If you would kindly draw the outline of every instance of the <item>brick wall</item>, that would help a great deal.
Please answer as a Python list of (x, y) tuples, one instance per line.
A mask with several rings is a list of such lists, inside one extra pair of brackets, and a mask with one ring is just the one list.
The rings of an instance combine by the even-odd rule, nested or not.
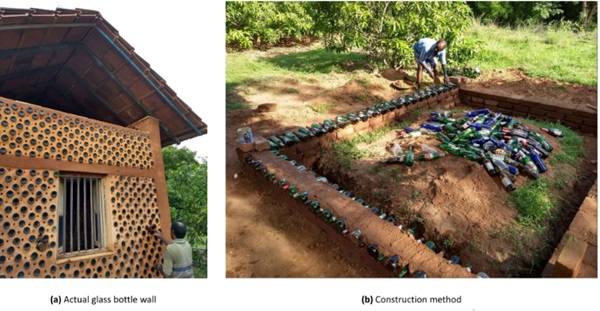
[(597, 112), (584, 106), (568, 104), (554, 101), (541, 101), (534, 98), (528, 98), (518, 95), (513, 95), (501, 93), (486, 89), (461, 86), (459, 93), (460, 103), (466, 105), (476, 108), (486, 108), (509, 115), (520, 117), (528, 117), (562, 123), (572, 129), (587, 133), (597, 133)]
[(280, 153), (286, 155), (290, 160), (294, 160), (308, 168), (312, 168), (320, 156), (322, 150), (327, 150), (331, 148), (333, 142), (339, 141), (347, 139), (351, 139), (358, 134), (382, 128), (402, 121), (408, 118), (411, 112), (420, 109), (452, 109), (455, 105), (459, 103), (459, 89), (454, 89), (449, 91), (401, 108), (376, 116), (365, 121), (360, 121), (355, 124), (350, 124), (344, 128), (323, 135), (319, 137), (315, 137), (305, 142), (298, 143), (291, 146), (279, 149)]
[[(341, 194), (322, 182), (317, 182), (309, 172), (297, 170), (295, 166), (268, 151), (243, 153), (238, 147), (237, 152), (241, 162), (245, 162), (245, 157), (249, 154), (270, 172), (275, 172), (277, 180), (285, 179), (289, 185), (296, 185), (300, 192), (308, 191), (310, 200), (318, 200), (322, 209), (330, 209), (338, 219), (344, 219), (349, 230), (361, 229), (368, 243), (378, 244), (380, 252), (388, 258), (394, 254), (400, 256), (400, 266), (409, 265), (411, 274), (420, 269), (426, 271), (429, 277), (475, 277), (462, 266), (448, 264), (446, 259), (415, 240), (410, 234), (380, 219), (359, 203)], [(310, 170), (321, 155), (322, 150), (330, 149), (334, 142), (346, 139), (350, 139), (359, 133), (379, 129), (407, 119), (412, 111), (419, 109), (451, 109), (460, 101), (457, 88), (404, 107), (344, 127), (310, 140), (279, 149), (280, 154), (287, 156), (288, 160), (294, 160), (305, 166)], [(392, 272), (383, 264), (370, 257), (366, 247), (359, 247), (350, 235), (342, 235), (333, 225), (323, 220), (300, 201), (295, 199), (286, 191), (267, 179), (264, 174), (249, 165), (244, 165), (245, 174), (260, 183), (284, 205), (302, 214), (328, 233), (332, 240), (349, 253), (359, 258), (380, 277), (397, 276), (398, 271)]]

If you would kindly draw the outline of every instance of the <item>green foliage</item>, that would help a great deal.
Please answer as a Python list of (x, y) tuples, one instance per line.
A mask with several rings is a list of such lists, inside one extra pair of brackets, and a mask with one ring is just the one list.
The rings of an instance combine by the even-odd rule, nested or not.
[(312, 20), (305, 9), (306, 4), (299, 2), (252, 2), (226, 2), (226, 42), (227, 46), (243, 49), (248, 49), (261, 44), (271, 45), (276, 43), (283, 39), (291, 38), (300, 39), (305, 35), (309, 34), (312, 24)]
[(283, 88), (278, 91), (279, 94), (298, 94), (300, 91), (294, 88)]
[(519, 216), (524, 222), (531, 221), (538, 221), (542, 220), (547, 216), (548, 216), (551, 210), (556, 204), (555, 200), (550, 195), (548, 180), (542, 178), (530, 182), (514, 191), (509, 198), (519, 212)]
[(321, 48), (299, 53), (281, 54), (273, 57), (267, 60), (270, 64), (273, 64), (280, 68), (289, 70), (293, 72), (302, 74), (311, 73), (317, 73), (328, 74), (334, 72), (341, 72), (345, 71), (344, 65), (350, 63), (363, 63), (366, 58), (364, 54), (356, 53), (335, 53)]
[[(550, 159), (550, 163), (554, 166), (562, 164), (568, 164), (572, 165), (577, 164), (584, 153), (583, 137), (562, 124), (556, 122), (540, 121), (529, 119), (525, 119), (527, 123), (533, 124), (541, 128), (557, 128), (563, 131), (564, 136), (556, 139), (560, 142), (562, 147), (561, 151), (553, 155)], [(538, 128), (534, 130), (541, 132)]]
[(401, 168), (397, 167), (396, 167), (389, 170), (390, 177), (391, 177), (393, 181), (397, 183), (402, 181), (406, 179), (406, 177), (402, 176), (401, 173)]
[(172, 146), (168, 146), (162, 149), (163, 160), (165, 171), (166, 172), (170, 170), (176, 170), (179, 164), (184, 163), (187, 165), (197, 163), (196, 158), (196, 153), (190, 150), (186, 147), (179, 148)]
[(463, 2), (453, 2), (441, 1), (439, 2), (333, 2), (316, 4), (309, 12), (316, 22), (314, 31), (323, 34), (325, 43), (328, 48), (335, 51), (347, 51), (354, 48), (362, 49), (367, 52), (369, 63), (377, 67), (390, 67), (405, 66), (414, 62), (413, 46), (419, 39), (427, 37), (447, 40), (448, 46), (448, 60), (460, 64), (473, 56), (474, 45), (462, 36), (471, 23), (471, 9)]
[[(167, 181), (167, 188), (171, 213), (171, 218), (173, 221), (178, 220), (184, 223), (187, 228), (186, 240), (188, 240), (194, 250), (194, 266), (195, 272), (199, 277), (206, 276), (207, 219), (207, 162), (201, 163), (195, 160), (195, 153), (186, 148), (178, 148), (171, 146), (163, 148), (163, 158), (165, 165), (165, 174)], [(197, 265), (201, 265), (203, 263), (205, 264), (197, 269)]]
[(334, 142), (332, 146), (332, 150), (336, 158), (337, 162), (345, 168), (350, 170), (352, 162), (361, 159), (369, 153), (365, 150), (357, 148), (357, 143), (352, 140), (344, 140), (340, 142)]
[(587, 28), (589, 29), (594, 28), (597, 14), (597, 3), (588, 1), (562, 2), (504, 1), (500, 2), (492, 1), (478, 1), (476, 2), (467, 2), (476, 18), (487, 24), (492, 23), (498, 24), (504, 26), (519, 27), (517, 26), (540, 24), (550, 25), (571, 31), (581, 31)]
[(492, 25), (483, 25), (476, 22), (469, 29), (465, 35), (475, 40), (485, 42), (480, 47), (480, 51), (475, 58), (466, 64), (472, 67), (479, 67), (485, 72), (494, 69), (520, 68), (529, 76), (533, 78), (547, 78), (558, 81), (597, 86), (597, 60), (598, 42), (596, 33), (580, 33), (536, 27), (520, 27), (516, 29), (503, 28)]
[(450, 237), (446, 238), (443, 242), (443, 247), (447, 249), (452, 247), (453, 245), (453, 241), (452, 237)]
[(330, 109), (336, 107), (336, 104), (334, 103), (325, 103), (321, 104), (309, 105), (310, 109), (317, 113), (321, 114), (325, 114), (329, 112)]
[(345, 64), (363, 63), (366, 58), (364, 54), (356, 53), (334, 53), (317, 45), (306, 52), (283, 54), (268, 58), (264, 56), (264, 52), (254, 50), (227, 54), (226, 65), (226, 111), (230, 110), (252, 108), (242, 95), (254, 92), (258, 89), (262, 92), (273, 90), (273, 80), (290, 78), (309, 81), (323, 81), (331, 78), (333, 73), (340, 73), (345, 71)]
[(525, 24), (534, 24), (546, 21), (552, 17), (565, 13), (558, 2), (499, 2), (491, 1), (489, 2), (467, 2), (473, 11), (474, 15), (485, 23), (496, 23), (502, 25), (518, 26)]
[(405, 121), (392, 126), (387, 126), (383, 128), (365, 133), (360, 133), (351, 140), (344, 140), (332, 143), (332, 150), (336, 158), (337, 162), (341, 164), (345, 169), (350, 169), (352, 162), (367, 157), (372, 156), (372, 152), (368, 149), (362, 149), (357, 146), (362, 143), (369, 144), (375, 142), (385, 136), (385, 134), (392, 130), (399, 129), (407, 126), (411, 121)]

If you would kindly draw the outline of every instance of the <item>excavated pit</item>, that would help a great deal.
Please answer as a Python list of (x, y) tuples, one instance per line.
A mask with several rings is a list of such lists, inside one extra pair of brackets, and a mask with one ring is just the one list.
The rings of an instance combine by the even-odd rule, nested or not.
[[(515, 232), (518, 212), (509, 202), (509, 193), (504, 190), (498, 178), (489, 176), (480, 164), (451, 155), (429, 162), (416, 162), (411, 168), (401, 164), (380, 164), (379, 160), (391, 156), (385, 146), (395, 140), (406, 150), (411, 144), (417, 154), (422, 143), (435, 147), (439, 143), (434, 137), (422, 136), (416, 139), (399, 138), (397, 130), (388, 128), (410, 120), (414, 128), (426, 119), (429, 111), (437, 109), (470, 110), (474, 107), (461, 106), (460, 100), (477, 108), (485, 107), (485, 100), (473, 104), (473, 91), (466, 97), (456, 89), (451, 91), (344, 128), (279, 150), (286, 160), (268, 151), (239, 154), (248, 164), (246, 170), (275, 194), (285, 204), (303, 214), (329, 233), (333, 240), (351, 253), (363, 259), (366, 265), (383, 276), (397, 276), (399, 269), (391, 269), (386, 263), (391, 256), (399, 256), (399, 267), (409, 266), (410, 274), (422, 269), (431, 277), (475, 277), (464, 268), (471, 265), (473, 273), (485, 272), (492, 277), (537, 277), (566, 230), (595, 179), (595, 175), (585, 162), (570, 166), (561, 166), (561, 174), (565, 171), (580, 177), (565, 187), (559, 195), (562, 199), (555, 218), (545, 224), (545, 233), (519, 238), (525, 231)], [(328, 223), (321, 213), (315, 213), (309, 206), (294, 198), (278, 184), (283, 178), (286, 185), (295, 185), (300, 193), (307, 191), (309, 200), (318, 201), (322, 211), (330, 211), (338, 220), (343, 219), (349, 232), (360, 229), (365, 246), (361, 247), (351, 234), (344, 234), (337, 230), (334, 222)], [(333, 144), (374, 131), (384, 132), (379, 139), (358, 144), (356, 148), (365, 151), (359, 160), (343, 161)], [(371, 211), (375, 207), (386, 210), (388, 218), (391, 212), (395, 219), (394, 224), (381, 219)], [(523, 117), (524, 112), (491, 105), (490, 110)], [(314, 176), (325, 176), (330, 183), (336, 183), (341, 189), (351, 192), (348, 197), (326, 183), (317, 181)], [(377, 244), (379, 253), (385, 257), (379, 261), (367, 252), (370, 244)], [(553, 137), (545, 135), (555, 148), (552, 155), (561, 151), (561, 144)], [(557, 171), (549, 164), (549, 171), (544, 174), (545, 179), (552, 180)], [(447, 260), (455, 254), (462, 259), (459, 265), (450, 265)], [(529, 177), (521, 175), (515, 184), (517, 188), (529, 181)], [(416, 239), (435, 243), (435, 249), (431, 250)], [(309, 171), (298, 170), (289, 160), (307, 167)], [(269, 180), (266, 173), (275, 173), (275, 179)], [(502, 103), (501, 98), (495, 97), (495, 104)], [(524, 115), (541, 118), (530, 112)], [(364, 205), (357, 202), (358, 198), (364, 199)], [(409, 228), (414, 232), (414, 236), (406, 232)]]

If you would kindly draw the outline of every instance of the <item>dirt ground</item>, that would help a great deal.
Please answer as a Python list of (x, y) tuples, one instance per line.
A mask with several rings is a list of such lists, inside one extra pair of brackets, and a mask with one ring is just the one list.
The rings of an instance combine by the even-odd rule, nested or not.
[[(553, 231), (542, 234), (527, 235), (527, 241), (516, 240), (511, 237), (503, 237), (502, 233), (507, 233), (518, 213), (516, 209), (507, 205), (509, 194), (503, 187), (498, 177), (490, 177), (480, 164), (451, 155), (429, 162), (416, 161), (411, 168), (401, 164), (380, 164), (379, 161), (393, 156), (388, 145), (396, 141), (406, 152), (411, 145), (416, 156), (422, 152), (421, 143), (434, 148), (440, 143), (433, 136), (420, 136), (416, 138), (403, 138), (403, 130), (391, 130), (381, 138), (370, 144), (361, 143), (356, 147), (369, 152), (369, 156), (353, 163), (351, 168), (343, 167), (333, 152), (324, 153), (319, 162), (319, 172), (342, 188), (363, 199), (371, 206), (385, 207), (388, 213), (393, 212), (395, 218), (406, 228), (412, 228), (416, 233), (416, 237), (435, 242), (437, 251), (443, 250), (447, 259), (456, 254), (460, 257), (464, 266), (471, 265), (474, 272), (485, 271), (490, 277), (519, 276), (537, 276), (545, 265), (539, 264), (531, 269), (531, 261), (540, 251), (548, 257), (555, 247), (546, 245), (554, 242)], [(571, 185), (554, 194), (570, 202), (582, 202), (590, 185), (578, 188)], [(563, 149), (554, 137), (543, 134), (555, 148), (546, 162), (549, 170), (542, 176), (553, 181), (557, 169), (550, 164), (550, 159)], [(587, 175), (590, 167), (584, 164), (580, 167), (561, 165), (559, 169), (564, 172), (568, 170), (579, 176)], [(531, 180), (523, 171), (514, 183), (517, 188)], [(426, 121), (429, 112), (424, 112), (410, 127), (415, 128)], [(563, 204), (564, 213), (572, 213), (579, 205)], [(473, 109), (468, 107), (461, 107), (467, 112)], [(530, 129), (539, 131), (537, 127), (529, 125)], [(523, 244), (528, 246), (525, 250)]]
[[(245, 126), (251, 127), (254, 134), (267, 137), (277, 130), (294, 129), (364, 107), (374, 105), (380, 98), (389, 99), (396, 98), (406, 93), (391, 88), (390, 83), (403, 74), (392, 69), (369, 74), (369, 83), (354, 79), (347, 81), (336, 78), (326, 81), (301, 81), (294, 79), (281, 79), (261, 88), (250, 95), (237, 94), (252, 108), (227, 112), (226, 176), (226, 277), (290, 278), (375, 277), (359, 261), (345, 253), (329, 240), (326, 234), (306, 219), (281, 205), (256, 186), (242, 174), (234, 178), (240, 167), (236, 152), (236, 129)], [(471, 83), (488, 86), (522, 95), (579, 104), (588, 104), (596, 106), (597, 91), (595, 87), (579, 86), (542, 79), (527, 78), (519, 69), (487, 72)], [(453, 187), (443, 163), (452, 160), (448, 158), (425, 164), (434, 168), (416, 179), (412, 187), (418, 191), (420, 199), (429, 198), (432, 206), (447, 199), (452, 194), (441, 190)], [(498, 193), (497, 185), (490, 184), (487, 175), (467, 174), (479, 167), (466, 161), (461, 161), (459, 172), (465, 176), (455, 176), (454, 179), (466, 179), (470, 188), (496, 187), (488, 193)], [(454, 209), (453, 214), (457, 224), (438, 223), (434, 232), (441, 238), (451, 232), (474, 229), (464, 227), (465, 210)], [(585, 135), (584, 143), (588, 151), (584, 163), (589, 163), (588, 175), (596, 176), (596, 135)], [(277, 103), (279, 108), (275, 112), (261, 113), (254, 109), (262, 103)], [(505, 222), (514, 212), (500, 206), (496, 221)], [(474, 195), (463, 204), (474, 206), (489, 198)], [(435, 209), (423, 207), (421, 213), (435, 219), (436, 215)], [(326, 112), (320, 114), (315, 107), (325, 103), (331, 104)], [(506, 246), (496, 244), (487, 248), (493, 258), (496, 249)], [(487, 219), (481, 214), (481, 223), (491, 223), (495, 219)], [(484, 269), (488, 267), (473, 260), (473, 265), (481, 265)], [(287, 89), (295, 89), (295, 92), (281, 92)], [(574, 215), (564, 215), (566, 220)]]

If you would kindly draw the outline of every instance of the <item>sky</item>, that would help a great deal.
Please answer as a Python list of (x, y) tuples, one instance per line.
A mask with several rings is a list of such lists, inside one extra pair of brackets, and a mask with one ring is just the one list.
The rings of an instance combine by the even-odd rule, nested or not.
[[(201, 10), (195, 2), (178, 0), (162, 1), (106, 1), (78, 0), (0, 0), (0, 7), (25, 8), (38, 8), (54, 10), (59, 7), (68, 9), (81, 8), (99, 11), (105, 19), (119, 31), (120, 36), (133, 46), (136, 53), (149, 63), (151, 68), (157, 72), (177, 94), (208, 126), (208, 134), (185, 141), (181, 145), (197, 152), (198, 156), (207, 157), (211, 130), (216, 132), (218, 118), (210, 112), (216, 108), (223, 110), (223, 124), (224, 122), (224, 103), (209, 100), (207, 94), (215, 94), (215, 75), (207, 70), (207, 63), (213, 67), (215, 62), (225, 63), (222, 49), (213, 49), (219, 52), (216, 59), (205, 56), (212, 54), (206, 50), (214, 46), (198, 31), (202, 28), (197, 12)], [(221, 29), (224, 25), (212, 28), (225, 42)], [(224, 88), (224, 78), (218, 82)]]

